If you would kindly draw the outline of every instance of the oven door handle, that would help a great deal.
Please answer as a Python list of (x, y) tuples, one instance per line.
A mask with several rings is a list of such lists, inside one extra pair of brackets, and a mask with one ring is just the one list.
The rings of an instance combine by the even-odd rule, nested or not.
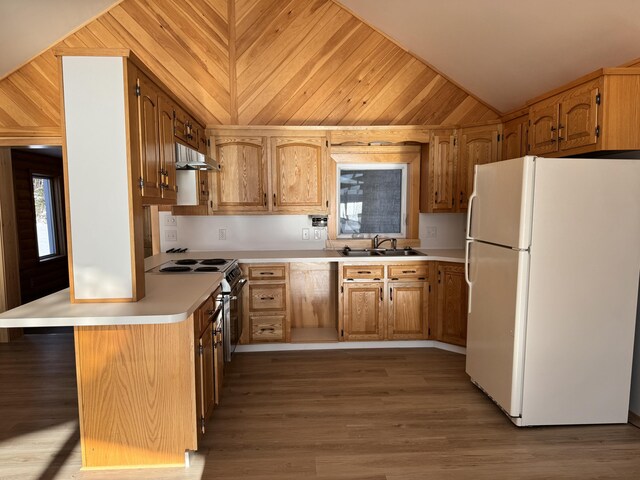
[(210, 310), (207, 312), (209, 315), (209, 319), (207, 320), (211, 320), (215, 321), (215, 320), (222, 312), (222, 305), (220, 305), (214, 310)]

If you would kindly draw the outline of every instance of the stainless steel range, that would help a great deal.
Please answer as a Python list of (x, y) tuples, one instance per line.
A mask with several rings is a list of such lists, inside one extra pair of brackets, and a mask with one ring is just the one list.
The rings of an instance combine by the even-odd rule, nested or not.
[(170, 274), (205, 273), (214, 273), (218, 272), (224, 275), (221, 285), (221, 293), (218, 300), (222, 302), (223, 314), (223, 332), (225, 361), (230, 362), (231, 357), (239, 342), (242, 332), (242, 290), (247, 281), (242, 276), (242, 272), (238, 265), (237, 260), (216, 258), (206, 259), (195, 259), (189, 258), (175, 260), (164, 263), (148, 271), (147, 273)]

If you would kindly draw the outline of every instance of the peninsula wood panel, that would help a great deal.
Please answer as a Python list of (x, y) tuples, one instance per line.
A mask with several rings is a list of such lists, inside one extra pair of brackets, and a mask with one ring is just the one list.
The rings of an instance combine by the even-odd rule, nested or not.
[(337, 277), (337, 262), (315, 263), (290, 263), (291, 328), (336, 328), (338, 294)]
[(75, 327), (75, 344), (83, 463), (83, 467), (108, 466), (176, 465), (184, 463), (184, 451), (197, 449), (196, 431), (194, 427), (195, 407), (194, 325), (192, 315), (188, 320), (173, 324), (108, 326), (104, 327)]
[[(125, 0), (54, 46), (85, 48), (130, 48), (194, 116), (207, 125), (239, 124), (244, 125), (428, 125), (471, 123), (498, 118), (495, 112), (331, 0), (301, 0), (291, 1), (259, 0), (159, 0)], [(39, 143), (60, 143), (60, 99), (57, 62), (50, 49), (0, 81), (0, 141), (6, 144), (24, 144), (39, 138)]]

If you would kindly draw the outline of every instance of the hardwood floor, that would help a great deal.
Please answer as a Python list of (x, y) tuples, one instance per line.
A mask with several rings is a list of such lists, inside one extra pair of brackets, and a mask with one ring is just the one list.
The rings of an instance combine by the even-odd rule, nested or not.
[(640, 430), (630, 425), (533, 428), (518, 429), (470, 382), (464, 371), (464, 356), (434, 349), (351, 350), (237, 354), (225, 377), (224, 398), (212, 417), (203, 449), (195, 455), (191, 469), (148, 469), (132, 471), (79, 471), (80, 462), (72, 337), (68, 336), (29, 336), (15, 344), (0, 345), (0, 479), (156, 479), (286, 480), (306, 478), (351, 480), (486, 479), (640, 479)]

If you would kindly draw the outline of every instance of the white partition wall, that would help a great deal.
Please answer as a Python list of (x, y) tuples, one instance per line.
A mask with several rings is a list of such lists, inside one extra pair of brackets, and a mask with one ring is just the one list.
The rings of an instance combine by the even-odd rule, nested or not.
[(62, 72), (65, 133), (65, 162), (71, 295), (71, 302), (130, 301), (137, 300), (133, 246), (134, 229), (128, 133), (125, 59), (119, 56), (63, 56), (62, 61)]

